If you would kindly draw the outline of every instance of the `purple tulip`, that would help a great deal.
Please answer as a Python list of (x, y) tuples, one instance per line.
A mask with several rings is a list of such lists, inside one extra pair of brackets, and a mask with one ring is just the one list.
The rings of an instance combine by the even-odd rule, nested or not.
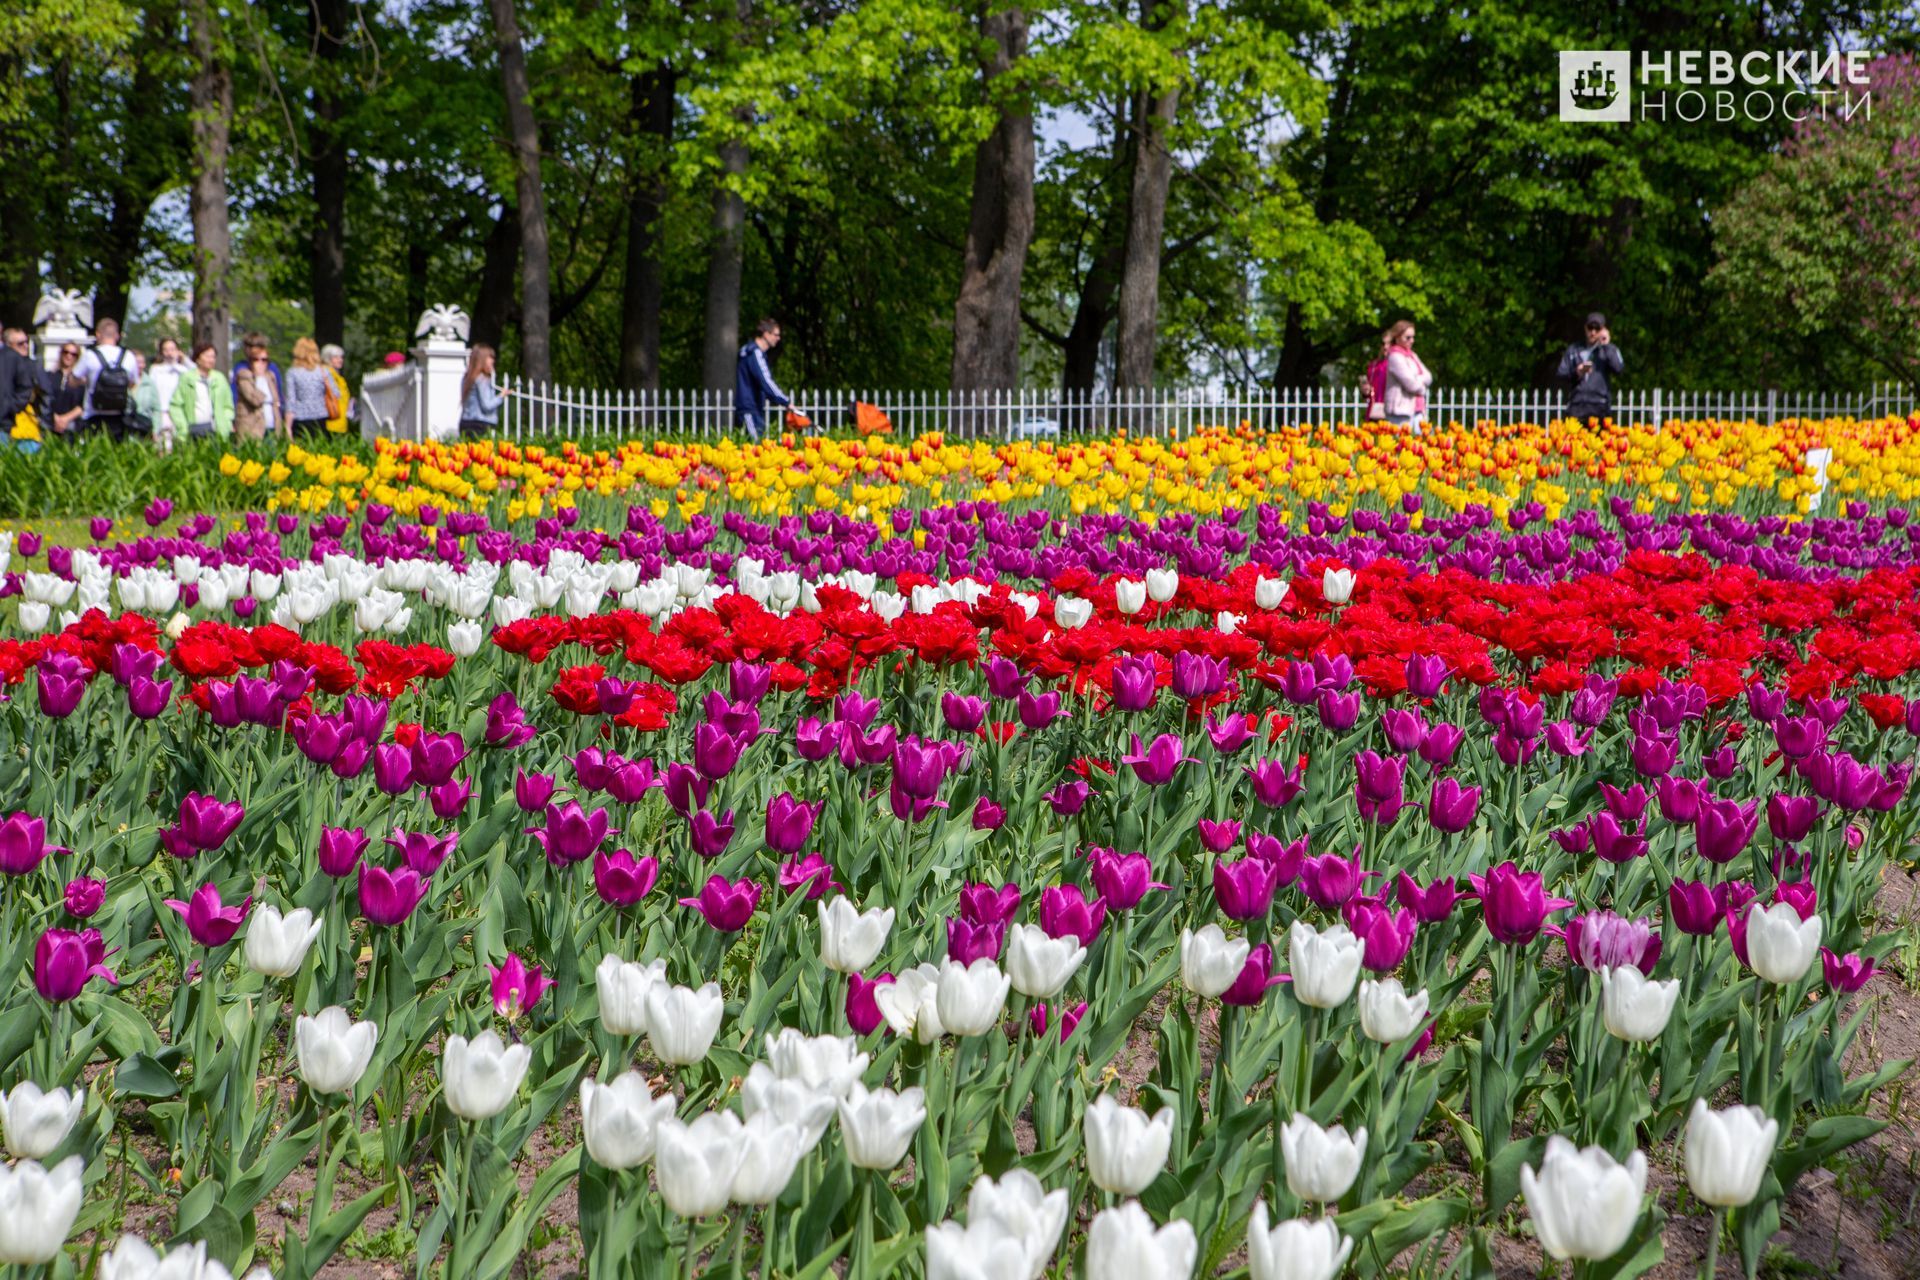
[(1485, 876), (1470, 873), (1469, 878), (1482, 905), (1484, 922), (1494, 940), (1511, 945), (1525, 945), (1537, 938), (1549, 914), (1573, 905), (1571, 901), (1549, 896), (1545, 891), (1542, 876), (1537, 872), (1521, 872), (1515, 863), (1507, 861), (1490, 868)]
[(400, 855), (405, 865), (422, 877), (430, 877), (436, 873), (451, 854), (459, 838), (458, 832), (450, 832), (440, 836), (419, 832), (410, 832), (395, 827), (394, 834), (383, 841)]
[(693, 812), (704, 806), (711, 790), (711, 782), (690, 766), (679, 762), (668, 764), (664, 782), (664, 793), (674, 811), (684, 818), (690, 818)]
[[(1087, 1002), (1082, 1001), (1069, 1008), (1062, 1008), (1058, 1036), (1060, 1043), (1066, 1043), (1082, 1020), (1088, 1008)], [(1031, 1032), (1036, 1038), (1045, 1037), (1049, 1026), (1049, 1007), (1044, 1003), (1038, 1003), (1029, 1011), (1028, 1024)]]
[(696, 908), (711, 927), (721, 932), (736, 932), (745, 927), (757, 905), (762, 889), (758, 883), (746, 878), (731, 883), (721, 876), (715, 875), (709, 878), (696, 897), (679, 899), (681, 905)]
[(1769, 797), (1766, 808), (1768, 828), (1774, 839), (1787, 843), (1796, 843), (1806, 838), (1821, 814), (1818, 798), (1782, 792), (1777, 792)]
[(1622, 824), (1638, 822), (1645, 812), (1649, 801), (1649, 796), (1644, 786), (1637, 782), (1623, 790), (1603, 781), (1599, 785), (1607, 811)]
[[(1405, 661), (1405, 679), (1408, 693), (1415, 698), (1429, 699), (1440, 696), (1451, 673), (1445, 659), (1429, 655), (1411, 655)], [(1404, 751), (1413, 748), (1400, 747)]]
[(1101, 897), (1088, 898), (1084, 889), (1076, 885), (1055, 885), (1047, 888), (1041, 893), (1038, 912), (1040, 925), (1049, 937), (1057, 939), (1070, 936), (1078, 939), (1083, 946), (1091, 946), (1103, 926), (1109, 905)]
[(937, 746), (909, 737), (898, 741), (893, 758), (894, 769), (893, 780), (906, 795), (917, 800), (930, 800), (936, 797), (947, 772), (947, 758)]
[(449, 781), (466, 754), (466, 746), (460, 735), (455, 733), (438, 734), (420, 733), (410, 751), (411, 775), (412, 781), (421, 787), (432, 787)]
[(157, 681), (146, 676), (136, 675), (127, 685), (127, 700), (130, 713), (139, 719), (148, 720), (156, 718), (165, 711), (172, 698), (173, 686), (171, 681)]
[(1638, 828), (1627, 829), (1609, 812), (1604, 811), (1591, 817), (1586, 825), (1596, 857), (1613, 864), (1623, 864), (1644, 856), (1650, 851), (1648, 843)]
[(779, 883), (784, 893), (802, 892), (808, 900), (818, 899), (830, 890), (843, 890), (844, 886), (835, 880), (833, 865), (817, 853), (810, 853), (803, 857), (782, 862), (778, 872)]
[(719, 856), (729, 845), (736, 828), (734, 810), (729, 810), (717, 815), (705, 809), (695, 811), (688, 820), (690, 844), (694, 852), (702, 858), (709, 859)]
[(629, 908), (641, 901), (657, 882), (659, 873), (659, 860), (651, 855), (636, 858), (625, 848), (597, 854), (594, 860), (593, 876), (596, 893), (602, 901), (617, 908)]
[(1322, 726), (1331, 732), (1342, 733), (1352, 729), (1359, 719), (1360, 698), (1358, 693), (1337, 693), (1331, 690), (1321, 690), (1317, 696), (1316, 709)]
[(1418, 751), (1422, 759), (1436, 769), (1448, 767), (1464, 739), (1464, 731), (1450, 722), (1443, 722), (1430, 727)]
[(1362, 750), (1354, 757), (1355, 775), (1354, 794), (1362, 821), (1384, 826), (1392, 824), (1405, 806), (1403, 787), (1406, 757), (1394, 755), (1383, 756), (1371, 750)]
[(1747, 688), (1747, 702), (1749, 713), (1757, 723), (1770, 724), (1784, 716), (1787, 700), (1785, 692), (1773, 690), (1760, 683), (1754, 683)]
[(1880, 971), (1872, 959), (1856, 954), (1840, 955), (1824, 946), (1820, 949), (1824, 979), (1830, 989), (1845, 994), (1857, 992)]
[(1662, 815), (1667, 821), (1679, 824), (1691, 824), (1697, 821), (1703, 801), (1712, 798), (1711, 793), (1695, 781), (1671, 775), (1658, 778), (1655, 785), (1655, 793)]
[(1068, 817), (1077, 815), (1084, 807), (1092, 793), (1088, 784), (1080, 779), (1057, 786), (1046, 793), (1044, 798), (1057, 816)]
[(1649, 919), (1624, 919), (1611, 911), (1601, 910), (1570, 918), (1563, 929), (1553, 930), (1565, 942), (1570, 959), (1581, 967), (1598, 972), (1629, 965), (1639, 968), (1644, 975), (1651, 977), (1662, 950), (1662, 938)]
[(1773, 897), (1775, 903), (1786, 902), (1792, 905), (1803, 921), (1810, 919), (1818, 913), (1818, 897), (1816, 888), (1809, 882), (1782, 882), (1775, 886)]
[(1827, 727), (1815, 717), (1782, 718), (1774, 722), (1775, 739), (1781, 754), (1792, 760), (1798, 761), (1820, 750), (1826, 743)]
[(1207, 716), (1206, 729), (1208, 739), (1217, 753), (1227, 755), (1235, 753), (1247, 746), (1252, 741), (1256, 717), (1248, 714), (1232, 714), (1224, 721), (1217, 722), (1210, 711)]
[(1409, 909), (1420, 923), (1436, 923), (1446, 920), (1460, 896), (1455, 881), (1447, 877), (1438, 878), (1424, 889), (1404, 872), (1396, 874), (1393, 888), (1395, 899), (1403, 906)]
[(1273, 953), (1269, 944), (1262, 943), (1252, 948), (1240, 974), (1221, 997), (1222, 1003), (1243, 1007), (1259, 1005), (1268, 989), (1288, 979), (1272, 975)]
[(96, 878), (81, 876), (69, 881), (63, 890), (63, 905), (67, 914), (74, 918), (84, 920), (96, 914), (104, 904), (107, 886), (105, 881)]
[(483, 739), (491, 746), (506, 748), (518, 747), (531, 740), (538, 732), (537, 727), (527, 721), (524, 710), (519, 705), (511, 692), (503, 692), (495, 697), (488, 706)]
[(703, 778), (713, 781), (727, 777), (738, 763), (745, 744), (718, 726), (709, 723), (698, 726), (694, 731), (693, 766)]
[(624, 761), (610, 770), (604, 791), (611, 799), (624, 804), (638, 803), (648, 791), (662, 786), (662, 780), (658, 775), (653, 760)]
[(1197, 821), (1197, 830), (1201, 847), (1211, 853), (1224, 853), (1239, 843), (1242, 824), (1237, 820), (1230, 819), (1219, 821), (1202, 818)]
[(965, 884), (959, 892), (959, 910), (962, 918), (976, 925), (1004, 925), (1011, 921), (1022, 900), (1021, 890), (1016, 884), (1008, 883), (998, 887), (978, 882)]
[(0, 822), (0, 872), (10, 876), (22, 876), (32, 873), (57, 846), (49, 846), (45, 839), (45, 820), (24, 811), (15, 811)]
[(1265, 917), (1270, 910), (1278, 885), (1278, 877), (1274, 867), (1262, 859), (1249, 856), (1230, 863), (1224, 860), (1216, 860), (1213, 872), (1213, 887), (1217, 903), (1222, 913), (1230, 919), (1244, 921)]
[(1006, 810), (983, 794), (976, 802), (972, 817), (972, 825), (974, 830), (991, 831), (997, 830), (1004, 824), (1006, 817)]
[(1388, 743), (1396, 753), (1408, 753), (1416, 751), (1425, 740), (1428, 727), (1424, 718), (1417, 709), (1391, 708), (1382, 712), (1380, 718), (1381, 726)]
[(451, 780), (438, 784), (429, 790), (430, 805), (435, 815), (443, 821), (451, 822), (462, 814), (473, 794), (474, 786), (471, 779), (463, 779), (457, 782)]
[(1630, 745), (1629, 758), (1634, 770), (1644, 777), (1656, 778), (1671, 772), (1678, 760), (1678, 747), (1676, 742), (1670, 738), (1635, 735)]
[(496, 1013), (511, 1022), (537, 1004), (544, 993), (555, 984), (543, 976), (540, 966), (527, 966), (517, 954), (510, 953), (501, 966), (487, 966), (491, 980), (491, 994)]
[(948, 957), (966, 966), (981, 958), (998, 960), (1004, 941), (1007, 925), (1003, 922), (975, 922), (959, 915), (947, 918)]
[(1390, 908), (1377, 900), (1353, 899), (1344, 906), (1343, 915), (1348, 927), (1363, 942), (1363, 966), (1375, 973), (1390, 973), (1402, 963), (1409, 951), (1416, 931), (1417, 918), (1410, 910)]
[(840, 722), (864, 729), (870, 726), (881, 709), (881, 701), (877, 698), (867, 698), (857, 690), (846, 690), (835, 699), (834, 707), (835, 719)]
[(361, 828), (322, 827), (317, 854), (320, 870), (329, 877), (339, 880), (354, 872), (370, 842), (367, 833)]
[(858, 973), (849, 975), (849, 985), (845, 1005), (845, 1012), (850, 1028), (859, 1036), (869, 1035), (885, 1026), (885, 1019), (877, 1004), (875, 993), (878, 987), (894, 981), (894, 974), (884, 973), (870, 980)]
[(766, 697), (771, 688), (772, 668), (768, 665), (736, 659), (728, 666), (729, 696), (733, 701), (752, 704), (758, 704)]
[(337, 778), (345, 779), (358, 777), (365, 769), (370, 759), (371, 748), (365, 740), (355, 738), (342, 745), (338, 753), (328, 765), (330, 772)]
[(1226, 685), (1231, 670), (1226, 659), (1180, 650), (1172, 658), (1170, 689), (1176, 696), (1191, 701), (1207, 699), (1220, 692)]
[(1454, 834), (1464, 831), (1471, 825), (1476, 815), (1482, 791), (1478, 786), (1464, 787), (1452, 778), (1442, 777), (1433, 783), (1426, 812), (1431, 825), (1440, 832)]
[(1304, 834), (1291, 842), (1284, 842), (1276, 836), (1252, 831), (1246, 836), (1247, 856), (1263, 861), (1273, 870), (1277, 886), (1292, 885), (1303, 873), (1310, 849), (1310, 836)]
[(1158, 674), (1156, 665), (1151, 655), (1135, 654), (1118, 660), (1114, 665), (1112, 673), (1112, 698), (1115, 709), (1127, 712), (1139, 712), (1151, 708), (1157, 698), (1158, 686)]
[(1062, 707), (1062, 695), (1056, 691), (1050, 691), (1037, 696), (1022, 689), (1016, 697), (1017, 718), (1022, 726), (1032, 731), (1039, 731), (1067, 715)]
[(973, 733), (979, 730), (985, 719), (988, 704), (981, 698), (945, 692), (940, 701), (944, 721), (948, 728), (957, 733)]
[(1360, 860), (1360, 846), (1356, 845), (1353, 855), (1346, 857), (1330, 852), (1305, 860), (1298, 883), (1301, 889), (1312, 902), (1324, 912), (1342, 907), (1362, 890), (1366, 880), (1380, 874), (1363, 870)]
[(1582, 757), (1590, 746), (1593, 734), (1592, 729), (1582, 733), (1572, 721), (1555, 721), (1546, 728), (1545, 740), (1549, 751), (1555, 755), (1568, 758)]
[(766, 813), (765, 832), (765, 844), (776, 852), (791, 855), (800, 853), (804, 849), (824, 804), (810, 805), (799, 800), (788, 792), (783, 792), (769, 799)]
[(1304, 706), (1315, 702), (1319, 692), (1319, 682), (1310, 663), (1290, 662), (1281, 675), (1280, 686), (1283, 697), (1296, 706)]
[(178, 827), (181, 837), (198, 851), (209, 852), (219, 849), (238, 827), (245, 814), (244, 807), (237, 802), (222, 801), (212, 796), (195, 792), (189, 794), (180, 802)]
[(381, 743), (373, 748), (372, 758), (375, 787), (384, 795), (397, 796), (409, 791), (412, 781), (412, 756), (407, 748), (396, 743)]
[(529, 773), (523, 769), (516, 769), (514, 792), (517, 806), (524, 812), (535, 813), (543, 811), (555, 792), (556, 780), (550, 775), (542, 773)]
[(39, 996), (51, 1003), (63, 1003), (73, 1000), (83, 991), (88, 981), (96, 977), (117, 986), (117, 975), (104, 964), (108, 956), (102, 935), (95, 928), (78, 931), (49, 928), (38, 939), (35, 946), (32, 979)]
[(1701, 856), (1716, 864), (1725, 864), (1743, 852), (1758, 828), (1758, 802), (1753, 800), (1744, 804), (1728, 799), (1709, 799), (1701, 800), (1695, 825), (1696, 845)]
[(216, 885), (206, 883), (199, 886), (191, 895), (189, 900), (165, 899), (164, 904), (175, 911), (185, 922), (190, 936), (197, 945), (208, 948), (217, 948), (231, 941), (244, 921), (251, 905), (251, 895), (237, 906), (225, 906)]
[(828, 724), (815, 717), (805, 717), (797, 722), (795, 732), (797, 752), (802, 759), (811, 762), (818, 762), (833, 754), (838, 737), (838, 726)]
[(1138, 905), (1149, 891), (1169, 889), (1169, 885), (1153, 880), (1151, 862), (1143, 853), (1135, 852), (1122, 854), (1108, 849), (1096, 849), (1090, 857), (1090, 878), (1101, 898), (1115, 912), (1127, 911)]
[(1284, 807), (1303, 792), (1305, 783), (1303, 770), (1297, 766), (1290, 772), (1279, 760), (1256, 760), (1251, 766), (1243, 768), (1243, 773), (1249, 778), (1255, 799), (1266, 808)]
[(1694, 936), (1710, 936), (1716, 931), (1722, 918), (1721, 902), (1717, 901), (1713, 887), (1704, 881), (1692, 882), (1675, 879), (1670, 885), (1668, 895), (1668, 921), (1681, 932)]
[(78, 707), (86, 691), (86, 679), (81, 676), (67, 676), (53, 671), (43, 664), (37, 668), (38, 705), (42, 713), (52, 718), (63, 719), (71, 715)]

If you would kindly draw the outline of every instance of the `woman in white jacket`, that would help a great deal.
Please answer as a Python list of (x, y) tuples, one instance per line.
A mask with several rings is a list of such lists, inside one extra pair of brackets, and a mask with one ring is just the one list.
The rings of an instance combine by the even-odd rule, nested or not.
[(1427, 393), (1433, 381), (1431, 371), (1425, 367), (1413, 350), (1417, 335), (1415, 325), (1410, 321), (1402, 320), (1391, 326), (1383, 337), (1383, 356), (1386, 362), (1384, 413), (1386, 420), (1418, 429), (1424, 423)]

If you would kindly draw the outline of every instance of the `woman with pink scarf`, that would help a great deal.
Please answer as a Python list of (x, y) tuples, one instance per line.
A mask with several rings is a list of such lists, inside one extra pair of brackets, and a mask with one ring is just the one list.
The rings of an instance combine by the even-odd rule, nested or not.
[(1424, 421), (1427, 393), (1432, 383), (1432, 375), (1413, 351), (1417, 331), (1411, 321), (1401, 320), (1390, 326), (1383, 338), (1383, 355), (1386, 365), (1383, 403), (1385, 419), (1396, 424), (1411, 426), (1417, 431)]

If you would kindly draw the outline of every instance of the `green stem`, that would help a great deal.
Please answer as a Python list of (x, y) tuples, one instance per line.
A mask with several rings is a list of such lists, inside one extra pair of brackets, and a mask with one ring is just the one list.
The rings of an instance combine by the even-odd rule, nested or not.
[(1716, 1209), (1711, 1217), (1709, 1242), (1700, 1280), (1715, 1280), (1717, 1273), (1717, 1264), (1724, 1210)]

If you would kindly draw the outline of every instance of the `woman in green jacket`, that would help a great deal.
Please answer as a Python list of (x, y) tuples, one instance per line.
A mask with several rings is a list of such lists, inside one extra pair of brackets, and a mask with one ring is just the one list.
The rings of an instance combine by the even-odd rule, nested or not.
[(215, 370), (216, 350), (211, 343), (201, 343), (194, 349), (192, 369), (180, 377), (171, 405), (171, 420), (177, 432), (183, 425), (188, 436), (197, 439), (213, 436), (228, 437), (232, 435), (235, 412), (231, 388), (226, 378)]

